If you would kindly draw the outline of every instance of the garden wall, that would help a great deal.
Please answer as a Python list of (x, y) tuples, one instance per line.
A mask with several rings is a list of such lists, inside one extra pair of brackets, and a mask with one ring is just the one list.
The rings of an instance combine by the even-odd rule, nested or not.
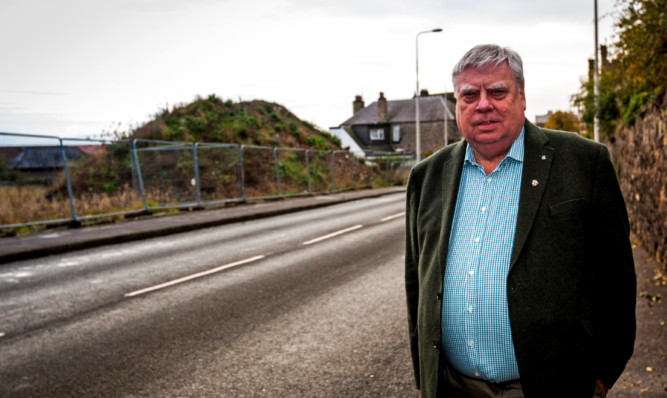
[(660, 106), (655, 105), (642, 115), (631, 128), (623, 127), (618, 133), (612, 147), (614, 162), (618, 170), (621, 187), (627, 204), (632, 232), (637, 236), (643, 246), (662, 267), (663, 271), (667, 268), (667, 255), (666, 251), (667, 241), (667, 95)]

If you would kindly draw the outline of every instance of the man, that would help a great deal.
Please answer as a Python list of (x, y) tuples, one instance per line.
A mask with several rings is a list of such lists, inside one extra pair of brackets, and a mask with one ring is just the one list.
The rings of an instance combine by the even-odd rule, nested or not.
[(635, 307), (636, 285), (626, 209), (606, 147), (573, 134), (537, 128), (524, 118), (526, 103), (522, 62), (517, 52), (493, 45), (480, 45), (469, 51), (453, 69), (457, 123), (464, 139), (435, 153), (412, 169), (407, 188), (406, 285), (410, 339), (416, 383), (423, 397), (557, 397), (562, 398), (604, 396), (622, 372), (633, 351), (635, 331)]

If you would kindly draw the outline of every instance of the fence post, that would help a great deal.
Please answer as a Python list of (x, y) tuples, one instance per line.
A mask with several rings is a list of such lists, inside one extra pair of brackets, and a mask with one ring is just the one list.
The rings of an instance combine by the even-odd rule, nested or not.
[(239, 187), (240, 199), (245, 200), (245, 182), (243, 154), (243, 149), (244, 145), (240, 145), (239, 148), (238, 164), (239, 180)]
[(139, 162), (136, 146), (137, 139), (132, 140), (132, 148), (133, 156), (137, 173), (137, 177), (139, 184), (140, 191), (142, 196), (142, 200), (144, 207), (145, 211), (150, 211), (147, 202), (146, 194)]
[(201, 205), (201, 191), (199, 171), (198, 158), (198, 148), (199, 142), (196, 142), (193, 146), (193, 162), (195, 181), (196, 201), (197, 205)]
[(62, 138), (59, 138), (61, 153), (63, 160), (64, 169), (66, 177), (66, 184), (69, 198), (71, 217), (73, 222), (78, 222), (78, 218), (76, 214), (70, 176), (68, 166), (67, 157), (64, 146)]
[[(369, 185), (372, 190), (373, 188), (374, 183), (373, 178), (373, 174), (374, 166), (376, 165), (375, 162), (370, 162), (371, 164), (369, 176)], [(364, 164), (366, 164), (367, 159), (368, 161), (368, 156), (365, 151), (364, 154)]]
[(138, 180), (136, 166), (132, 155), (130, 152), (129, 156), (132, 178), (132, 190), (133, 194), (137, 192), (139, 189), (138, 184)]
[(307, 171), (308, 191), (311, 195), (312, 194), (311, 175), (310, 171), (309, 156), (309, 149), (306, 149), (305, 152), (306, 165)]
[(282, 197), (281, 183), (280, 178), (279, 165), (277, 151), (277, 147), (273, 147), (273, 154), (275, 166), (276, 174), (276, 178), (278, 193), (278, 195)]
[(335, 190), (335, 151), (331, 150), (331, 164), (330, 168), (331, 172), (331, 188), (330, 192), (333, 193)]
[(356, 188), (357, 186), (355, 183), (355, 177), (354, 173), (356, 168), (356, 163), (357, 159), (356, 158), (352, 153), (353, 152), (348, 151), (347, 154), (351, 160), (352, 164), (351, 165), (351, 174), (350, 179), (352, 188)]
[(386, 153), (386, 170), (385, 181), (385, 185), (388, 186), (389, 184), (389, 155), (390, 154)]

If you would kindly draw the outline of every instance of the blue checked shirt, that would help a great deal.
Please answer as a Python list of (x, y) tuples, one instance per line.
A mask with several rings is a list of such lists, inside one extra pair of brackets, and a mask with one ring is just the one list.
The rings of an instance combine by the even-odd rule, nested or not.
[(511, 334), (507, 302), (506, 282), (515, 234), (524, 152), (524, 130), (511, 147), (507, 155), (492, 173), (487, 176), (481, 166), (476, 161), (472, 148), (468, 145), (461, 177), (452, 227), (444, 279), (441, 326), (443, 351), (449, 364), (464, 375), (497, 383), (520, 379)]

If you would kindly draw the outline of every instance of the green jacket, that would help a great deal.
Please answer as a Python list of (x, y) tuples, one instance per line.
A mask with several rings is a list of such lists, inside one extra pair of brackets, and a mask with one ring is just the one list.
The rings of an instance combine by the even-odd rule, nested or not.
[[(575, 134), (541, 129), (526, 121), (524, 161), (515, 238), (507, 281), (508, 307), (513, 340), (523, 389), (526, 397), (592, 397), (596, 378), (610, 388), (621, 374), (634, 349), (636, 284), (626, 208), (606, 146), (579, 137)], [(442, 289), (451, 228), (466, 147), (464, 140), (442, 149), (414, 167), (409, 178), (407, 194), (405, 272), (410, 340), (416, 382), (424, 397), (436, 397), (440, 354)]]

